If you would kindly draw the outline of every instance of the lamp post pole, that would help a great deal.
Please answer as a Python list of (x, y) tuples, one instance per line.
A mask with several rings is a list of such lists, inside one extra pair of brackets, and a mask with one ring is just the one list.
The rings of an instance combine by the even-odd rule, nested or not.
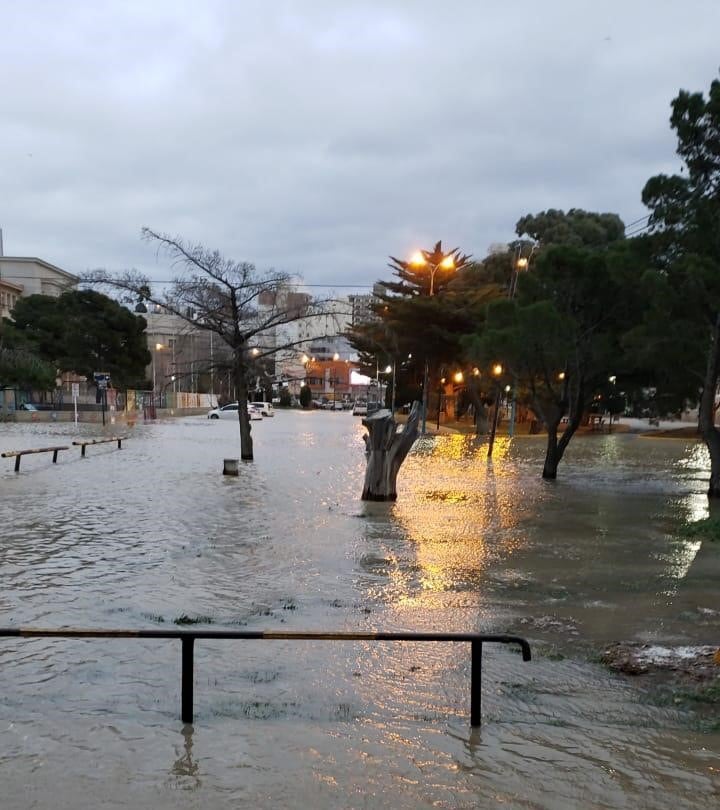
[[(495, 407), (489, 440), (487, 457), (489, 460), (492, 456), (500, 409), (501, 395), (501, 387), (498, 379), (496, 379), (497, 391), (495, 401)], [(502, 365), (496, 363), (492, 370), (494, 377), (499, 378), (503, 371)]]
[[(510, 287), (508, 293), (508, 298), (513, 299), (517, 290), (518, 277), (521, 270), (528, 270), (530, 259), (536, 247), (533, 246), (528, 257), (523, 257), (516, 254), (516, 257), (513, 264), (513, 272)], [(516, 418), (516, 399), (517, 379), (514, 375), (513, 381), (510, 422), (508, 430), (508, 435), (513, 438)], [(520, 252), (520, 248), (518, 248), (518, 253)]]
[(396, 391), (396, 362), (393, 358), (392, 371), (392, 383), (391, 406), (391, 411), (394, 415), (395, 411)]
[[(470, 257), (460, 255), (457, 249), (443, 255), (440, 241), (438, 242), (434, 251), (416, 251), (408, 263), (401, 263), (406, 270), (410, 267), (418, 269), (427, 268), (429, 272), (429, 297), (433, 297), (435, 292), (434, 287), (434, 280), (436, 272), (441, 268), (448, 271), (455, 271), (464, 266)], [(428, 405), (428, 391), (429, 361), (426, 353), (424, 368), (422, 410), (422, 435), (426, 434), (427, 411)]]

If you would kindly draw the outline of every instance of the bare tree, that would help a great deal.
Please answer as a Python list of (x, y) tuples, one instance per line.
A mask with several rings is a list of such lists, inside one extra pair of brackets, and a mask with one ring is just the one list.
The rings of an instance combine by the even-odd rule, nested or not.
[(82, 280), (86, 283), (128, 292), (159, 306), (196, 327), (216, 333), (230, 350), (234, 383), (240, 405), (238, 412), (242, 460), (253, 460), (253, 445), (247, 407), (249, 381), (252, 371), (262, 359), (281, 354), (307, 341), (292, 339), (282, 328), (298, 320), (324, 314), (329, 303), (291, 292), (292, 279), (290, 275), (273, 271), (259, 272), (253, 264), (225, 258), (216, 250), (210, 250), (199, 244), (191, 244), (182, 239), (143, 228), (141, 236), (170, 258), (175, 276), (166, 288), (155, 293), (150, 278), (134, 270), (115, 275), (99, 269), (85, 275)]

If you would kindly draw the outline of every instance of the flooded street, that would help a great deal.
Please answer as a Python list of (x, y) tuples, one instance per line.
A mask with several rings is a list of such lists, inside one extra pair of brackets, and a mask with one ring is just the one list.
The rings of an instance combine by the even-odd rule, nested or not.
[[(47, 454), (24, 457), (19, 475), (4, 458), (0, 466), (0, 625), (155, 628), (190, 621), (215, 629), (509, 631), (529, 638), (535, 659), (525, 665), (512, 648), (485, 646), (482, 729), (469, 729), (470, 654), (467, 645), (359, 642), (197, 641), (194, 728), (180, 723), (180, 645), (177, 641), (0, 639), (1, 808), (345, 808), (705, 808), (720, 799), (720, 732), (717, 725), (683, 707), (662, 705), (636, 681), (610, 674), (596, 659), (606, 644), (621, 640), (679, 644), (718, 644), (720, 547), (676, 535), (682, 521), (706, 516), (706, 451), (698, 443), (623, 435), (579, 437), (571, 445), (557, 482), (541, 481), (542, 437), (499, 438), (493, 463), (486, 463), (486, 446), (458, 434), (420, 440), (400, 472), (397, 504), (360, 503), (364, 462), (361, 420), (345, 412), (282, 412), (253, 425), (256, 459), (233, 478), (221, 476), (222, 458), (240, 455), (237, 424), (194, 417), (118, 430), (131, 436), (119, 451), (111, 444), (62, 452), (55, 466)], [(91, 425), (0, 425), (0, 450), (66, 444), (79, 434), (96, 437), (101, 429)]]

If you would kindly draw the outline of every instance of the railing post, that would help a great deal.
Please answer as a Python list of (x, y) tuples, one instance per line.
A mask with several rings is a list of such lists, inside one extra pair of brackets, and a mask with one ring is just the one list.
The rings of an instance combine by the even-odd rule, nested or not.
[(482, 677), (482, 641), (474, 640), (471, 643), (471, 727), (479, 727), (481, 724)]
[(14, 470), (16, 473), (19, 472), (20, 466), (21, 455), (17, 455), (15, 461), (15, 465)]
[(190, 636), (181, 638), (182, 650), (182, 674), (181, 697), (181, 718), (183, 723), (193, 724), (193, 693), (194, 667), (193, 663), (194, 651), (194, 637)]

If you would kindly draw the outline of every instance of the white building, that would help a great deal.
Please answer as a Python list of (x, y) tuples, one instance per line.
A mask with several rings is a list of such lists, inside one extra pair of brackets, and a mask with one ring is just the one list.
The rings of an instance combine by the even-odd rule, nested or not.
[(0, 316), (8, 317), (18, 298), (38, 294), (53, 296), (58, 296), (63, 292), (75, 286), (80, 281), (78, 277), (39, 258), (25, 257), (8, 257), (0, 255)]

